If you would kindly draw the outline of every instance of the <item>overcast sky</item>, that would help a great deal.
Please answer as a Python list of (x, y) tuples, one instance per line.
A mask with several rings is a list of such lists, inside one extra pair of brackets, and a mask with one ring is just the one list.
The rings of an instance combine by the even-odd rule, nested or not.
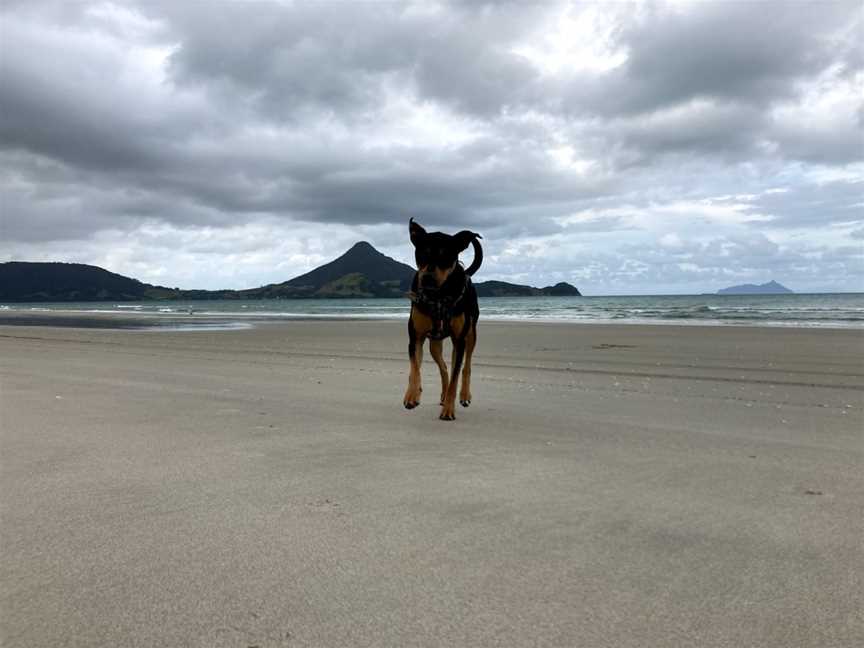
[(699, 293), (738, 283), (777, 280), (798, 291), (864, 290), (864, 26), (861, 3), (803, 2), (538, 3), (224, 2), (197, 0), (110, 2), (3, 0), (0, 35), (0, 260), (61, 260), (95, 264), (145, 281), (189, 288), (250, 287), (291, 278), (337, 256), (357, 240), (367, 240), (389, 256), (411, 263), (408, 217), (433, 230), (481, 232), (487, 257), (478, 277), (544, 285), (568, 280), (588, 294)]

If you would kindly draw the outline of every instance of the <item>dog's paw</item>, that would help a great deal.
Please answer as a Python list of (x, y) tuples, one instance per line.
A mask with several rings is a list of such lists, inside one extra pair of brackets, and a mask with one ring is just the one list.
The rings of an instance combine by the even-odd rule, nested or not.
[(403, 404), (406, 409), (413, 409), (417, 407), (420, 403), (420, 390), (416, 391), (409, 389), (405, 394), (403, 400)]
[(444, 405), (439, 416), (439, 420), (449, 420), (447, 421), (455, 420), (455, 413), (453, 405)]

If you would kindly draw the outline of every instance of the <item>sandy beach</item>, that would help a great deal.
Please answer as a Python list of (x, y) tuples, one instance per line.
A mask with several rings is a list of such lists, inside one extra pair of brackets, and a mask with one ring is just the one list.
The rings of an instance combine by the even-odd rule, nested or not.
[(237, 647), (294, 646), (490, 646), (850, 648), (864, 643), (864, 332), (853, 330), (480, 323), (471, 408), (458, 408), (456, 422), (439, 422), (437, 370), (426, 353), (423, 404), (411, 412), (401, 406), (408, 370), (404, 322), (282, 322), (231, 331), (150, 331), (51, 326), (0, 325), (0, 619), (3, 646)]

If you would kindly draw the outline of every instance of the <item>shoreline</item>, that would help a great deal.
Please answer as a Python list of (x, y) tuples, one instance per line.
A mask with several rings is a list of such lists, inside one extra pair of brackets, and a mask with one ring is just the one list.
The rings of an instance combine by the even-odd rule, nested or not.
[[(407, 322), (408, 313), (393, 315), (354, 314), (260, 313), (231, 313), (197, 312), (193, 314), (125, 311), (37, 310), (8, 308), (0, 311), (0, 326), (34, 326), (111, 329), (146, 330), (231, 330), (244, 329), (268, 323), (311, 322)], [(634, 318), (604, 319), (530, 318), (486, 316), (481, 312), (480, 321), (501, 324), (571, 326), (636, 326), (665, 327), (669, 326), (747, 329), (850, 330), (864, 331), (864, 323), (816, 322), (812, 323), (771, 321), (757, 322), (736, 320), (694, 319), (642, 319)]]

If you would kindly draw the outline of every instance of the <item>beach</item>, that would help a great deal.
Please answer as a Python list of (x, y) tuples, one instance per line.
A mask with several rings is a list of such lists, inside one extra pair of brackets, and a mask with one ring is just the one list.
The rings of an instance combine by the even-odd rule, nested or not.
[(28, 317), (0, 324), (0, 642), (5, 646), (259, 646), (496, 646), (850, 648), (864, 641), (864, 331), (796, 328), (481, 322), (473, 372), (473, 403), (452, 422), (438, 421), (438, 371), (426, 350), (423, 403), (411, 412), (401, 407), (408, 369), (405, 321), (273, 321), (238, 330), (139, 330), (133, 316), (122, 330), (114, 316)]

